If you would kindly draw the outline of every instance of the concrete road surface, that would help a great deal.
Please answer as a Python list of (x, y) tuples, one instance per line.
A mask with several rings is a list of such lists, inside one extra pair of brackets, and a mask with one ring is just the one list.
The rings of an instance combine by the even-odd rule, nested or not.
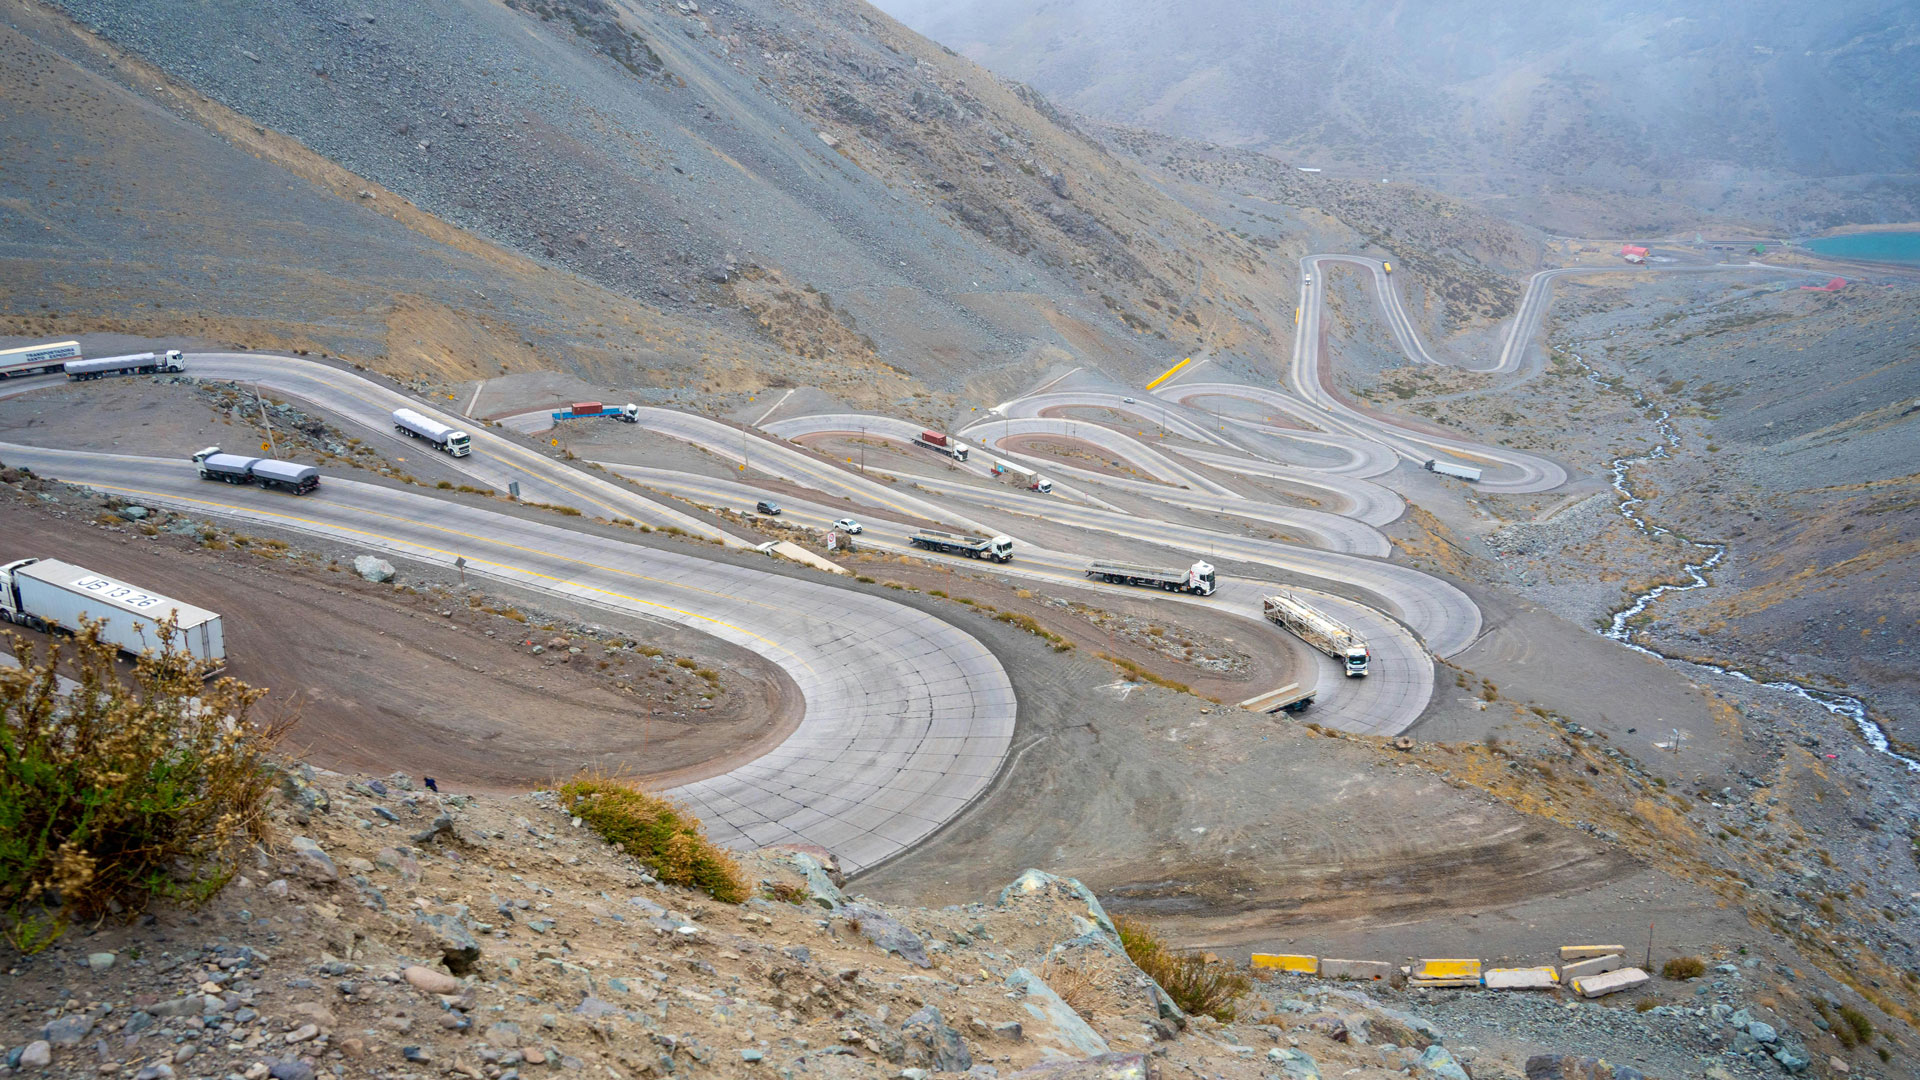
[(850, 871), (872, 866), (939, 829), (987, 787), (1007, 753), (1015, 721), (1015, 696), (1003, 667), (978, 640), (939, 619), (886, 599), (818, 582), (621, 542), (399, 489), (328, 477), (307, 497), (203, 481), (189, 462), (0, 445), (7, 463), (147, 504), (299, 531), (374, 551), (445, 565), (464, 555), (467, 572), (638, 617), (676, 623), (746, 647), (787, 671), (805, 696), (804, 719), (784, 742), (762, 757), (672, 791), (702, 818), (715, 840), (743, 848), (790, 841), (816, 844), (835, 852)]

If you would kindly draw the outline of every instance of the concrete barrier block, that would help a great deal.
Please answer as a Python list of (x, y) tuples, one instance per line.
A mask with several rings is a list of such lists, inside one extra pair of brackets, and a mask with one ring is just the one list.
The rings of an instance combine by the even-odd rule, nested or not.
[(1649, 981), (1650, 977), (1644, 970), (1636, 967), (1618, 969), (1574, 979), (1570, 985), (1575, 993), (1585, 998), (1595, 998), (1639, 986)]
[(1266, 954), (1254, 953), (1251, 957), (1251, 966), (1256, 969), (1274, 970), (1289, 974), (1315, 975), (1319, 973), (1320, 967), (1319, 959), (1315, 956), (1299, 954)]
[(1319, 973), (1323, 978), (1371, 981), (1388, 981), (1392, 972), (1392, 967), (1388, 962), (1326, 958), (1321, 960)]
[(1558, 972), (1550, 966), (1527, 968), (1487, 969), (1483, 974), (1483, 984), (1490, 989), (1551, 989), (1559, 984)]
[(1622, 968), (1624, 964), (1623, 957), (1618, 954), (1612, 954), (1569, 963), (1562, 966), (1560, 970), (1560, 977), (1563, 983), (1571, 983), (1575, 978), (1608, 972)]
[(1416, 986), (1439, 987), (1478, 986), (1481, 981), (1481, 961), (1477, 959), (1453, 958), (1416, 959), (1408, 985)]
[(1570, 945), (1560, 947), (1560, 959), (1564, 962), (1617, 954), (1624, 954), (1624, 946), (1616, 945)]

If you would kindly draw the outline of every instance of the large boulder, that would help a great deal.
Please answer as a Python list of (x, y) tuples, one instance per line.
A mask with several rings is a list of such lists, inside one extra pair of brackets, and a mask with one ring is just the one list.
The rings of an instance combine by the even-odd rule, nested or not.
[(1267, 1056), (1268, 1062), (1277, 1065), (1280, 1071), (1276, 1076), (1289, 1080), (1321, 1080), (1317, 1062), (1312, 1056), (1305, 1052), (1294, 1048), (1275, 1048), (1268, 1051)]
[(368, 581), (376, 583), (384, 583), (392, 580), (396, 573), (395, 568), (389, 563), (377, 557), (369, 555), (355, 557), (353, 564), (356, 574)]
[(897, 953), (904, 959), (924, 969), (932, 966), (923, 941), (916, 933), (893, 917), (866, 904), (850, 903), (841, 908), (841, 912), (870, 942), (887, 951)]
[(481, 953), (480, 945), (460, 919), (452, 915), (420, 913), (417, 917), (419, 923), (438, 950), (447, 969), (456, 976), (463, 976), (471, 972)]
[(901, 1034), (910, 1064), (926, 1067), (937, 1073), (950, 1072), (964, 1072), (972, 1068), (973, 1062), (969, 1051), (957, 1030), (948, 1025), (936, 1005), (926, 1005), (907, 1018), (902, 1027)]

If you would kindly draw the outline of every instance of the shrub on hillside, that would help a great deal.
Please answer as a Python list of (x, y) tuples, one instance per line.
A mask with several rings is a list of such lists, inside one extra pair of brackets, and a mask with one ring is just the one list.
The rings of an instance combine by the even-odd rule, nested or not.
[[(265, 692), (226, 677), (208, 686), (202, 663), (173, 645), (171, 629), (163, 631), (161, 647), (138, 660), (129, 680), (116, 667), (117, 650), (88, 625), (64, 648), (50, 645), (41, 656), (21, 635), (9, 635), (19, 668), (0, 668), (0, 919), (16, 947), (35, 952), (59, 936), (70, 922), (136, 914), (158, 900), (194, 905), (216, 894), (233, 875), (242, 842), (266, 839), (266, 809), (276, 776), (267, 758), (288, 723), (253, 724), (248, 713)], [(56, 672), (62, 653), (79, 686), (63, 697)]]
[(662, 882), (699, 888), (719, 901), (741, 903), (749, 897), (749, 887), (731, 856), (705, 836), (699, 821), (672, 800), (644, 791), (632, 782), (584, 772), (560, 787), (562, 806), (608, 840), (639, 860)]
[(1146, 923), (1122, 916), (1114, 919), (1123, 947), (1136, 966), (1155, 980), (1180, 1008), (1190, 1014), (1208, 1015), (1224, 1023), (1232, 1022), (1237, 1014), (1233, 1003), (1251, 989), (1251, 978), (1224, 963), (1209, 963), (1200, 956), (1176, 951), (1166, 945)]
[(1691, 956), (1671, 958), (1664, 963), (1661, 973), (1664, 978), (1677, 981), (1688, 980), (1701, 977), (1706, 972), (1706, 964), (1703, 958)]

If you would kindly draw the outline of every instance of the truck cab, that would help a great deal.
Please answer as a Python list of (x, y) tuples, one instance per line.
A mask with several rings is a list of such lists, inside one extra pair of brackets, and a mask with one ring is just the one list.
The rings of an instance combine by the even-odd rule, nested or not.
[(450, 456), (459, 457), (469, 456), (471, 449), (471, 440), (469, 434), (463, 431), (454, 431), (446, 440), (446, 451)]
[(13, 623), (33, 626), (38, 622), (26, 614), (19, 596), (14, 575), (15, 571), (39, 561), (35, 558), (27, 558), (0, 565), (0, 619)]
[(1344, 666), (1346, 678), (1366, 677), (1370, 669), (1370, 651), (1363, 646), (1346, 649)]
[(1204, 561), (1198, 561), (1189, 569), (1189, 591), (1201, 595), (1211, 595), (1216, 591), (1217, 585), (1216, 571), (1214, 566)]
[(161, 369), (170, 372), (178, 372), (184, 370), (184, 360), (182, 351), (177, 349), (164, 351)]
[(1009, 537), (1001, 535), (992, 538), (988, 551), (989, 557), (998, 562), (1008, 562), (1012, 560), (1013, 554), (1013, 540)]

